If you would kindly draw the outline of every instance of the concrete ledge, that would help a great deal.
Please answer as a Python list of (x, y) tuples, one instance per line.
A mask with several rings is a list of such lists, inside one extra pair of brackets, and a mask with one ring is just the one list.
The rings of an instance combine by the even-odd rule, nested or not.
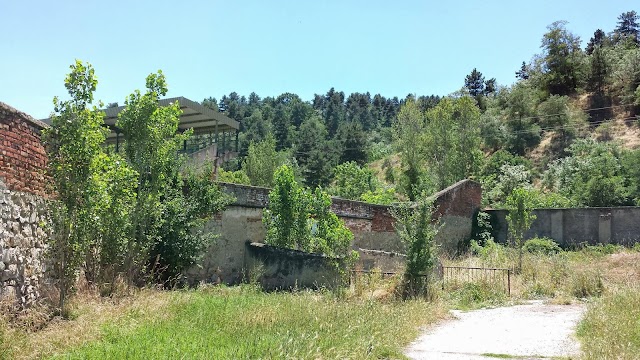
[(334, 288), (340, 284), (341, 278), (339, 271), (335, 265), (335, 261), (341, 262), (340, 258), (334, 258), (319, 254), (308, 253), (300, 251), (275, 247), (261, 243), (246, 242), (245, 270), (247, 279), (256, 279), (265, 290), (288, 290), (298, 288), (310, 288), (314, 289), (325, 288)]

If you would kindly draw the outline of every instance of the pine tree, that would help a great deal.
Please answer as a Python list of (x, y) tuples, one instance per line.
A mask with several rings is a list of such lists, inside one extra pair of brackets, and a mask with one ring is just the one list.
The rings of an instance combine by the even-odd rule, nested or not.
[(474, 68), (470, 74), (466, 76), (465, 81), (465, 87), (468, 89), (471, 96), (476, 97), (484, 94), (485, 88), (485, 80), (483, 74)]
[(587, 55), (591, 55), (597, 46), (603, 46), (606, 39), (606, 34), (601, 29), (597, 29), (594, 33), (593, 37), (590, 39), (585, 50), (585, 51)]
[(529, 79), (530, 75), (529, 73), (529, 69), (526, 63), (523, 60), (520, 70), (515, 73), (517, 79), (521, 80), (525, 80)]
[(622, 14), (618, 17), (618, 24), (614, 31), (614, 33), (619, 39), (630, 38), (637, 44), (639, 43), (640, 29), (640, 25), (638, 22), (640, 18), (636, 12), (637, 11), (629, 11)]

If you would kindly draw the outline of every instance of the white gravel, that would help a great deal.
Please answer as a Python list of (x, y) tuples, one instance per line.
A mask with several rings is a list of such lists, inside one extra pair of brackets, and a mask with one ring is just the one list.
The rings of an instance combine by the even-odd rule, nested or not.
[(409, 347), (405, 353), (410, 359), (441, 359), (445, 360), (462, 359), (490, 359), (482, 354), (493, 354), (508, 355), (525, 359), (542, 359), (554, 357), (578, 357), (580, 348), (574, 336), (576, 326), (585, 311), (584, 304), (562, 305), (554, 305), (546, 304), (541, 301), (532, 301), (524, 305), (478, 310), (468, 312), (452, 311), (455, 318), (429, 329), (413, 343)]

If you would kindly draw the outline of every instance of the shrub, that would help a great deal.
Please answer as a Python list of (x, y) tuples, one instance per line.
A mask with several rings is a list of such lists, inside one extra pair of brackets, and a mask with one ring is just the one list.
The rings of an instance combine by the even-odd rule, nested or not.
[(232, 183), (236, 184), (251, 185), (251, 180), (243, 170), (231, 171), (227, 171), (221, 167), (218, 171), (216, 180), (220, 182)]
[(313, 253), (319, 253), (334, 257), (345, 257), (349, 260), (355, 260), (357, 252), (349, 250), (353, 235), (340, 219), (330, 210), (331, 199), (327, 193), (318, 188), (312, 192), (302, 187), (295, 181), (292, 167), (284, 165), (276, 170), (274, 177), (274, 187), (269, 194), (269, 204), (263, 215), (263, 221), (267, 229), (265, 243), (274, 246), (298, 250)]
[(600, 296), (604, 290), (604, 284), (602, 280), (602, 275), (596, 270), (580, 270), (572, 274), (570, 286), (571, 294), (578, 298), (584, 298), (594, 296)]
[(393, 210), (393, 215), (397, 221), (396, 224), (396, 230), (401, 240), (406, 244), (407, 250), (407, 260), (405, 269), (403, 289), (403, 297), (407, 298), (419, 296), (428, 296), (429, 278), (437, 261), (436, 249), (434, 240), (438, 230), (438, 225), (432, 222), (432, 204), (422, 201), (413, 206), (403, 205)]
[(556, 254), (562, 251), (558, 244), (554, 240), (545, 237), (541, 238), (536, 237), (526, 241), (523, 246), (523, 250), (529, 253), (536, 254), (540, 254), (549, 255)]

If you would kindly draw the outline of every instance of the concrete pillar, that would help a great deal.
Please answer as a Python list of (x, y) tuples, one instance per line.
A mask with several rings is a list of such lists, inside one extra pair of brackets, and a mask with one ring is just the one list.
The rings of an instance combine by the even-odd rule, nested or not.
[(558, 210), (551, 213), (551, 236), (559, 245), (564, 245), (564, 240), (563, 236), (564, 232), (564, 215), (563, 217), (564, 211), (562, 210)]
[(599, 228), (598, 237), (599, 243), (606, 244), (610, 243), (611, 239), (611, 213), (610, 209), (603, 209), (599, 217)]

